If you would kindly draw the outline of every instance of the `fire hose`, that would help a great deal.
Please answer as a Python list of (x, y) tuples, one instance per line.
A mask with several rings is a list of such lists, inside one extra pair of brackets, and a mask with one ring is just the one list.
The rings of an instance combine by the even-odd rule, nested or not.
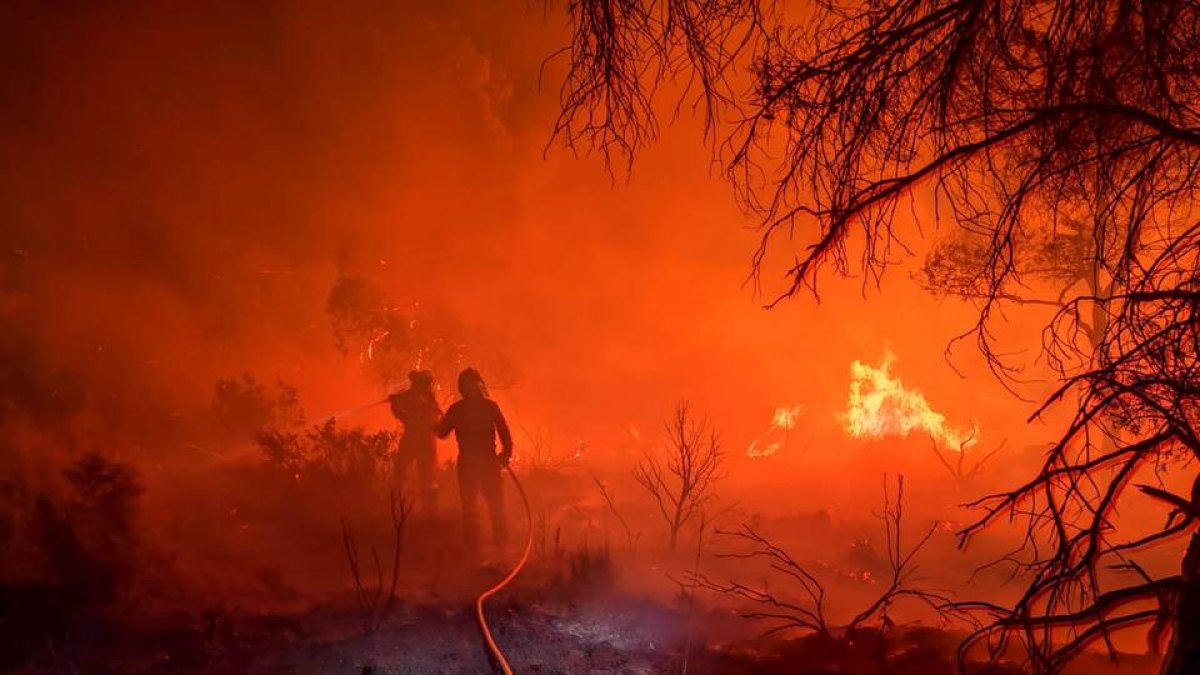
[[(523, 503), (527, 521), (527, 534), (524, 549), (520, 558), (515, 565), (499, 582), (482, 592), (475, 600), (475, 614), (488, 651), (504, 675), (514, 675), (512, 670), (495, 640), (487, 621), (484, 611), (484, 602), (502, 590), (519, 574), (527, 562), (532, 548), (533, 534), (532, 511), (525, 491), (515, 472), (506, 463), (505, 467)], [(333, 421), (388, 402), (386, 397), (385, 399), (351, 409), (340, 411), (330, 416)]]
[(533, 528), (531, 508), (526, 494), (520, 481), (510, 466), (504, 465), (515, 486), (524, 506), (528, 524), (526, 541), (521, 557), (508, 574), (497, 583), (480, 594), (475, 601), (475, 614), (487, 648), (495, 663), (505, 675), (514, 675), (512, 670), (496, 642), (488, 624), (484, 611), (484, 605), (485, 601), (506, 587), (521, 571), (527, 562), (531, 551), (533, 540)]

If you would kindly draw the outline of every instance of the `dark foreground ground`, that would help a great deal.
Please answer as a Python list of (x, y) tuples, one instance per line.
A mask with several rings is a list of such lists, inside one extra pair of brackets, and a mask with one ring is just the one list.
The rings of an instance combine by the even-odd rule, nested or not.
[[(75, 617), (68, 625), (45, 615), (14, 624), (11, 613), (4, 618), (5, 673), (180, 674), (289, 674), (293, 675), (364, 674), (493, 673), (469, 602), (394, 606), (375, 631), (364, 632), (362, 611), (349, 601), (327, 604), (287, 616), (210, 611), (156, 618), (153, 626), (106, 617)], [(685, 671), (684, 645), (688, 643), (686, 612), (619, 595), (574, 602), (538, 603), (520, 594), (495, 599), (488, 614), (496, 636), (516, 673), (592, 673), (617, 675), (789, 673), (799, 675), (950, 675), (956, 635), (935, 629), (912, 627), (896, 629), (886, 637), (871, 632), (834, 640), (813, 636), (720, 643), (704, 637), (719, 632), (728, 615), (715, 609), (693, 614), (689, 654)], [(1077, 675), (1153, 673), (1153, 664), (1143, 657), (1124, 657), (1118, 666), (1098, 656), (1081, 660), (1072, 671)], [(993, 674), (1017, 673), (1016, 668), (1001, 666)]]
[[(334, 499), (317, 499), (286, 484), (262, 490), (262, 479), (246, 480), (240, 493), (235, 475), (222, 482), (219, 500), (206, 501), (182, 481), (174, 499), (189, 504), (126, 557), (107, 561), (89, 556), (65, 518), (43, 518), (47, 577), (0, 583), (0, 673), (131, 675), (266, 675), (464, 674), (493, 672), (472, 610), (473, 597), (503, 576), (509, 562), (479, 567), (459, 548), (456, 517), (412, 519), (397, 550), (387, 504), (363, 504), (356, 512)], [(596, 529), (606, 505), (582, 503), (571, 495), (586, 494), (587, 482), (558, 474), (539, 483), (530, 475), (531, 491), (545, 502), (532, 504), (533, 559), (519, 577), (487, 605), (491, 626), (515, 673), (743, 675), (766, 673), (805, 675), (951, 675), (960, 636), (933, 623), (829, 637), (789, 633), (758, 639), (771, 626), (744, 620), (725, 597), (700, 592), (691, 602), (676, 583), (699, 563), (694, 553), (674, 557), (643, 550), (611, 554), (606, 533)], [(862, 573), (847, 575), (844, 570), (879, 570), (860, 529), (825, 515), (762, 524), (795, 535), (786, 544), (829, 575), (831, 602), (854, 608), (879, 591)], [(1069, 675), (1150, 675), (1156, 665), (1147, 657), (1124, 656), (1118, 665), (1094, 654), (1077, 660)], [(743, 578), (752, 584), (766, 583), (747, 568), (722, 568), (720, 558), (704, 556), (704, 571), (719, 578)], [(971, 663), (967, 672), (1010, 675), (1019, 671), (1006, 663), (990, 669)], [(362, 575), (352, 575), (348, 547), (357, 550)], [(396, 570), (395, 600), (387, 602), (390, 570)]]

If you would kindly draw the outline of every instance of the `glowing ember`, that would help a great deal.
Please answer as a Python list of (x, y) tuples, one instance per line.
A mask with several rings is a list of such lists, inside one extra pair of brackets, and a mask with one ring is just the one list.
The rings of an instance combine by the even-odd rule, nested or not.
[(382, 330), (369, 340), (364, 354), (365, 358), (360, 357), (360, 361), (368, 361), (373, 360), (375, 347), (381, 340), (386, 339), (391, 332), (387, 330)]
[(794, 405), (789, 407), (780, 407), (775, 410), (770, 428), (758, 438), (752, 441), (747, 450), (747, 455), (751, 457), (760, 457), (772, 455), (787, 444), (789, 431), (796, 426), (797, 418), (804, 410), (802, 405)]
[(960, 451), (976, 443), (976, 428), (965, 431), (949, 427), (943, 414), (933, 410), (920, 391), (906, 388), (902, 382), (891, 375), (889, 371), (896, 358), (888, 351), (878, 367), (855, 361), (851, 365), (852, 377), (847, 410), (842, 416), (846, 432), (853, 438), (881, 438), (891, 435), (904, 437), (917, 430), (927, 432), (938, 445)]
[(803, 407), (798, 405), (787, 408), (777, 408), (774, 414), (773, 421), (773, 426), (789, 429), (795, 428), (796, 422), (796, 417), (803, 412)]

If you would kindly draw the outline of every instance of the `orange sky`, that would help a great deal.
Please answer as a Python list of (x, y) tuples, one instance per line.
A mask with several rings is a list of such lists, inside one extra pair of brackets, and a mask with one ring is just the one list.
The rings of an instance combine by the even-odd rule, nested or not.
[[(214, 380), (244, 372), (296, 382), (312, 415), (366, 402), (381, 392), (355, 361), (335, 352), (324, 303), (339, 266), (375, 278), (399, 299), (430, 304), (461, 317), (477, 341), (505, 354), (521, 375), (512, 388), (495, 392), (520, 423), (598, 444), (623, 442), (631, 425), (654, 434), (675, 398), (686, 395), (712, 414), (732, 451), (740, 454), (781, 403), (803, 403), (818, 434), (830, 434), (846, 396), (852, 359), (877, 361), (889, 347), (898, 357), (896, 372), (956, 422), (980, 421), (986, 434), (1032, 441), (1047, 433), (1022, 429), (1029, 406), (1015, 401), (980, 369), (968, 343), (960, 350), (964, 381), (942, 359), (947, 340), (969, 326), (970, 309), (928, 298), (897, 268), (880, 294), (852, 280), (823, 279), (821, 305), (806, 295), (768, 312), (745, 281), (757, 237), (753, 219), (736, 210), (729, 187), (713, 176), (698, 124), (685, 116), (614, 185), (596, 157), (577, 158), (549, 141), (561, 69), (552, 62), (539, 89), (539, 65), (566, 38), (564, 18), (518, 1), (468, 3), (225, 3), (220, 8), (147, 2), (88, 4), (7, 3), (0, 13), (0, 97), (4, 254), (3, 321), (34, 341), (39, 361), (87, 374), (88, 394), (132, 415), (182, 415), (209, 402)], [(778, 278), (767, 277), (765, 291), (781, 288)]]

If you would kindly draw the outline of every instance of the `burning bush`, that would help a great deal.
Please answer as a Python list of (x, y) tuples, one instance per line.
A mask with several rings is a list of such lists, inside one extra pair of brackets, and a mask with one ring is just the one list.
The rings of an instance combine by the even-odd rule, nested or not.
[(408, 371), (419, 367), (431, 370), (439, 380), (449, 381), (464, 364), (464, 328), (452, 317), (420, 309), (420, 303), (412, 303), (408, 310), (402, 310), (402, 304), (393, 302), (373, 280), (342, 272), (331, 290), (326, 307), (331, 320), (335, 342), (343, 354), (357, 353), (359, 359), (384, 385), (391, 386), (403, 381)]
[(499, 387), (510, 386), (517, 379), (516, 364), (497, 351), (470, 344), (468, 327), (460, 317), (444, 308), (412, 299), (402, 302), (392, 297), (373, 279), (341, 271), (331, 290), (326, 305), (336, 347), (346, 356), (354, 354), (365, 368), (386, 387), (391, 388), (403, 382), (410, 369), (431, 370), (437, 382), (451, 382), (469, 361), (489, 372), (489, 383)]

